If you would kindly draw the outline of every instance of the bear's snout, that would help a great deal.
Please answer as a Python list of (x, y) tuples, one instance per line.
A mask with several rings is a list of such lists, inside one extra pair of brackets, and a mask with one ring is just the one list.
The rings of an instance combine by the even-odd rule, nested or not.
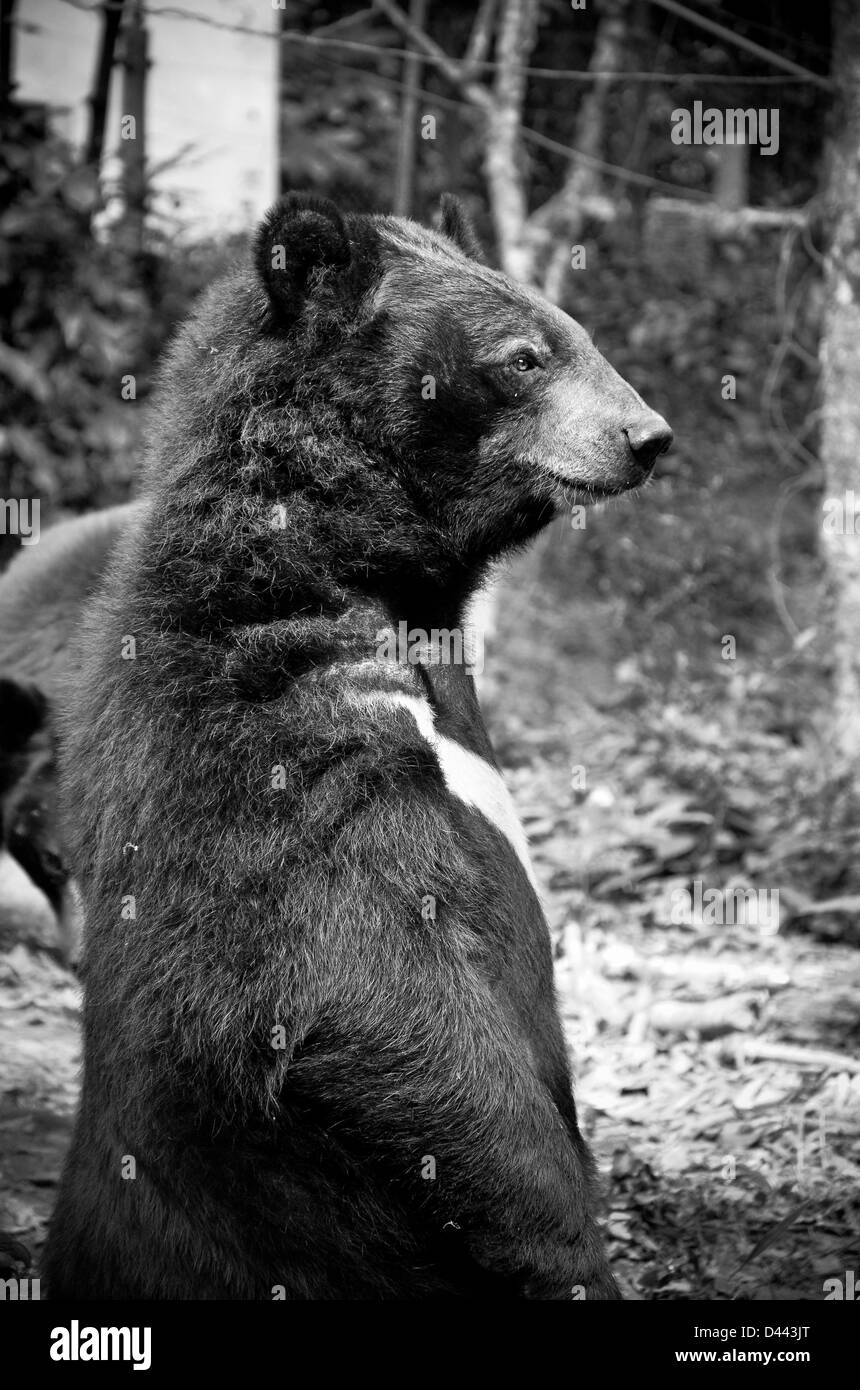
[(644, 474), (650, 473), (658, 457), (670, 448), (674, 438), (672, 430), (663, 417), (656, 412), (649, 410), (623, 429), (631, 453), (637, 467)]

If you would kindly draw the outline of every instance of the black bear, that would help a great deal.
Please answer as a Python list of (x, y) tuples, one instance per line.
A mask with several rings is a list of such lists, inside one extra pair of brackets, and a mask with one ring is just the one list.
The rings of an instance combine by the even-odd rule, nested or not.
[[(672, 438), (668, 427), (612, 369), (576, 322), (478, 260), (457, 204), (447, 201), (439, 234), (390, 216), (343, 215), (331, 202), (295, 195), (277, 204), (259, 230), (250, 262), (210, 289), (166, 358), (145, 487), (150, 509), (119, 547), (87, 624), (85, 667), (63, 735), (68, 822), (85, 905), (85, 1070), (80, 1111), (52, 1225), (44, 1272), (53, 1298), (557, 1299), (618, 1297), (593, 1217), (592, 1164), (577, 1125), (566, 1049), (557, 1015), (547, 926), (527, 868), (524, 839), (497, 771), (468, 670), (439, 658), (433, 633), (453, 632), (489, 561), (535, 534), (570, 499), (608, 497), (641, 482)], [(389, 636), (403, 625), (430, 634), (422, 656), (390, 655)]]
[(74, 635), (84, 607), (101, 582), (108, 557), (125, 529), (143, 512), (143, 503), (127, 503), (83, 516), (63, 520), (42, 531), (38, 544), (22, 546), (0, 577), (0, 673), (36, 685), (46, 697), (49, 706), (66, 698), (71, 670), (77, 665), (78, 654)]
[(141, 505), (132, 503), (61, 522), (42, 533), (38, 544), (22, 547), (0, 578), (0, 846), (10, 852), (46, 896), (57, 917), (56, 953), (68, 964), (76, 961), (79, 947), (79, 906), (60, 837), (53, 715), (67, 697), (72, 671), (80, 655), (75, 633), (85, 604), (98, 587), (113, 545), (141, 512)]

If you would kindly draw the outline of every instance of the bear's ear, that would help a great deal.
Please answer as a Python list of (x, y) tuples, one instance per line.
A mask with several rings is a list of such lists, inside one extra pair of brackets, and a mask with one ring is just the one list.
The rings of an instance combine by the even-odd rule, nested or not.
[(272, 306), (282, 315), (289, 317), (295, 315), (307, 293), (310, 276), (316, 270), (347, 267), (351, 258), (348, 233), (341, 212), (330, 200), (305, 194), (290, 194), (279, 202), (268, 212), (255, 237), (254, 258), (258, 274), (269, 295)]
[(38, 688), (30, 684), (4, 677), (0, 679), (0, 752), (10, 754), (22, 751), (30, 739), (43, 725), (47, 709), (45, 697)]
[(483, 251), (472, 224), (461, 203), (457, 197), (446, 192), (440, 199), (440, 232), (451, 240), (469, 257), (480, 262), (484, 261)]

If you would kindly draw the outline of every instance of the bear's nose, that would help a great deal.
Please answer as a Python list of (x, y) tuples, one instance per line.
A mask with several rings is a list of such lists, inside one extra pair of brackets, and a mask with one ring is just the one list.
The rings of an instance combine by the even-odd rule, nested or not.
[(630, 448), (638, 465), (644, 470), (650, 470), (658, 456), (666, 452), (673, 442), (673, 432), (664, 419), (655, 412), (649, 412), (634, 423), (624, 429)]

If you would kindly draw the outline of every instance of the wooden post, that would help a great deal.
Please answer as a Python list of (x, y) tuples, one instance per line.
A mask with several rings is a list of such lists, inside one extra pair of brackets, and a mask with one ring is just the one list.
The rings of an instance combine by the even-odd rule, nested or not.
[(717, 163), (714, 184), (714, 199), (720, 207), (729, 211), (737, 211), (747, 206), (749, 199), (748, 189), (749, 173), (749, 146), (742, 140), (737, 141), (733, 139), (716, 148)]
[(14, 77), (14, 42), (15, 38), (14, 15), (17, 0), (0, 0), (0, 113), (5, 113), (11, 105), (15, 86)]
[(96, 167), (100, 166), (103, 150), (106, 115), (111, 75), (122, 15), (124, 0), (105, 0), (102, 9), (102, 29), (98, 56), (91, 94), (88, 99), (90, 109), (88, 133), (85, 154), (85, 163)]

